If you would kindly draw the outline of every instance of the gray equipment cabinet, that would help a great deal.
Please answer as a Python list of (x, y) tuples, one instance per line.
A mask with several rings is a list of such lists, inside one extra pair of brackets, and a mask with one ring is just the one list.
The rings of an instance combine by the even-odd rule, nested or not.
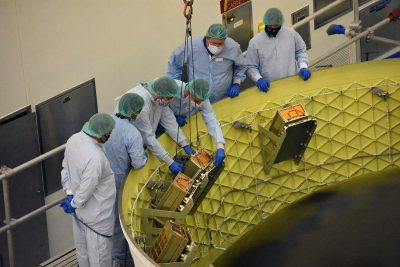
[(247, 0), (238, 0), (234, 1), (230, 0), (220, 1), (221, 7), (221, 12), (223, 16), (223, 23), (226, 27), (228, 32), (228, 36), (230, 37), (240, 44), (242, 51), (246, 51), (250, 40), (253, 36), (252, 11), (252, 5), (251, 1)]
[[(95, 80), (92, 79), (48, 100), (37, 105), (36, 109), (39, 131), (41, 153), (47, 152), (65, 143), (71, 135), (80, 131), (84, 123), (93, 115), (97, 112), (97, 102), (96, 95)], [(61, 188), (60, 178), (61, 164), (65, 153), (60, 153), (51, 157), (43, 162), (43, 172), (45, 184), (45, 189), (47, 194), (53, 193)]]

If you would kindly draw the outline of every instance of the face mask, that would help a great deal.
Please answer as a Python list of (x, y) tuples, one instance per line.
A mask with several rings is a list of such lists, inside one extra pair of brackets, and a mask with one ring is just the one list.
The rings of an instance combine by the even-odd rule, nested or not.
[(269, 37), (276, 37), (276, 36), (281, 28), (281, 26), (277, 28), (274, 28), (268, 27), (266, 25), (265, 30), (265, 31)]
[(213, 54), (215, 55), (219, 54), (222, 50), (223, 48), (223, 46), (219, 47), (215, 46), (210, 44), (210, 45), (207, 46), (208, 50)]
[(169, 106), (172, 101), (173, 100), (158, 99), (157, 100), (158, 105), (164, 107)]

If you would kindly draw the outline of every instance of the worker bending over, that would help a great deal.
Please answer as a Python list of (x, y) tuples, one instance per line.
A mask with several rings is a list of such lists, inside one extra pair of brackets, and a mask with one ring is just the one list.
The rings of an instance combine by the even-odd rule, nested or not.
[(225, 158), (224, 146), (225, 142), (221, 128), (218, 120), (216, 117), (209, 100), (210, 92), (210, 87), (208, 81), (204, 79), (195, 79), (187, 84), (177, 80), (178, 87), (183, 89), (178, 96), (174, 98), (170, 106), (176, 117), (178, 123), (181, 127), (186, 124), (188, 117), (200, 112), (202, 116), (203, 120), (206, 125), (208, 132), (212, 137), (216, 145), (215, 163), (218, 168), (221, 165)]
[(115, 220), (114, 227), (112, 256), (113, 262), (113, 266), (133, 266), (133, 260), (129, 252), (121, 227), (118, 214), (118, 196), (122, 183), (132, 167), (135, 169), (141, 169), (147, 163), (147, 155), (144, 150), (142, 138), (140, 133), (130, 121), (135, 121), (138, 117), (144, 105), (144, 99), (135, 93), (128, 93), (123, 95), (118, 104), (118, 112), (112, 116), (115, 122), (115, 126), (111, 136), (108, 141), (104, 146), (105, 153), (110, 163), (111, 168), (114, 172), (116, 188), (115, 209)]
[(166, 151), (156, 138), (155, 132), (159, 123), (163, 126), (168, 134), (178, 145), (182, 147), (187, 154), (191, 155), (195, 153), (188, 144), (185, 136), (177, 123), (173, 113), (169, 106), (172, 101), (173, 97), (177, 96), (178, 92), (178, 87), (176, 83), (172, 78), (166, 76), (138, 85), (126, 92), (129, 93), (135, 93), (142, 97), (144, 101), (144, 105), (139, 117), (133, 123), (140, 132), (144, 143), (149, 150), (168, 166), (171, 172), (175, 175), (183, 171), (184, 166), (173, 159), (170, 154)]

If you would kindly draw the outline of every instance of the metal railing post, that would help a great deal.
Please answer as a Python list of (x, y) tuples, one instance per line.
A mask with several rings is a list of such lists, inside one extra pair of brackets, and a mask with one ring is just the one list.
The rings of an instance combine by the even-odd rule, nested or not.
[(5, 218), (4, 223), (7, 224), (0, 229), (0, 233), (7, 231), (7, 243), (8, 249), (9, 267), (15, 267), (15, 257), (14, 252), (12, 231), (11, 228), (20, 223), (38, 215), (39, 214), (56, 205), (58, 203), (49, 203), (52, 205), (46, 205), (14, 221), (11, 216), (10, 199), (9, 193), (8, 178), (48, 158), (53, 155), (58, 153), (64, 150), (67, 144), (64, 144), (33, 159), (12, 169), (5, 166), (1, 166), (0, 171), (0, 179), (2, 182), (4, 203), (5, 213)]
[[(359, 14), (359, 5), (358, 1), (360, 0), (353, 0), (353, 4), (354, 20), (353, 24), (354, 22), (355, 27), (357, 27), (360, 25)], [(358, 39), (355, 43), (356, 62), (356, 63), (361, 62), (361, 50), (360, 39)]]
[(47, 204), (17, 219), (13, 219), (10, 224), (4, 226), (0, 228), (0, 234), (26, 221), (27, 221), (32, 218), (35, 217), (40, 214), (45, 212), (49, 209), (59, 204), (61, 200), (62, 200), (66, 197), (62, 197)]
[[(6, 225), (10, 225), (12, 219), (11, 215), (10, 202), (9, 191), (8, 182), (7, 178), (2, 180), (3, 194), (4, 202), (5, 214), (5, 218), (4, 222)], [(7, 233), (7, 240), (9, 264), (10, 267), (15, 267), (14, 254), (13, 241), (12, 230), (8, 228)], [(1, 174), (5, 173), (9, 170), (6, 166), (2, 166), (0, 170)]]

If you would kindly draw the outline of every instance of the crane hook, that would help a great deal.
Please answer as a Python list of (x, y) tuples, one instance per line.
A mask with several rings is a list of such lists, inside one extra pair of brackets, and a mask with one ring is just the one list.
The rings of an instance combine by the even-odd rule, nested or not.
[(193, 5), (192, 7), (194, 0), (183, 0), (185, 4), (183, 14), (186, 19), (189, 20), (191, 19), (193, 12)]

